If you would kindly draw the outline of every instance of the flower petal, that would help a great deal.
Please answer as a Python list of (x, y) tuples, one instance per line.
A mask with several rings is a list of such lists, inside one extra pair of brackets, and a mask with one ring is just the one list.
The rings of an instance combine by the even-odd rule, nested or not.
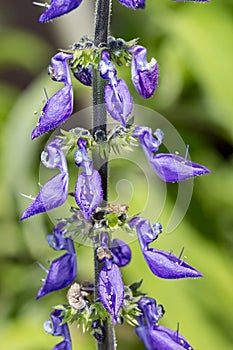
[(132, 112), (133, 106), (133, 101), (129, 91), (127, 85), (124, 80), (117, 80), (116, 84), (114, 85), (109, 85), (111, 84), (106, 85), (104, 92), (105, 104), (106, 108), (108, 112), (111, 116), (114, 119), (120, 122), (124, 127), (126, 126), (127, 118), (130, 114)]
[(75, 255), (75, 251), (73, 241), (71, 238), (67, 237), (66, 236), (64, 231), (63, 230), (64, 226), (65, 228), (65, 223), (61, 222), (59, 224), (54, 227), (54, 229), (53, 233), (47, 236), (47, 241), (50, 247), (51, 247), (55, 250), (66, 250), (70, 253)]
[(199, 164), (190, 161), (175, 154), (165, 154), (161, 153), (161, 154), (152, 155), (148, 158), (149, 162), (153, 169), (161, 179), (167, 182), (176, 182), (185, 180), (194, 177), (201, 175), (210, 173), (210, 171), (205, 167)]
[(138, 137), (141, 145), (145, 153), (149, 155), (150, 154), (154, 152), (157, 152), (159, 148), (163, 141), (164, 135), (163, 131), (160, 129), (156, 129), (155, 133), (154, 131), (154, 137), (152, 134), (152, 129), (148, 127), (141, 126), (137, 126), (134, 131), (134, 137)]
[(154, 94), (156, 89), (158, 85), (158, 66), (157, 61), (153, 58), (150, 63), (147, 62), (146, 57), (147, 49), (142, 46), (138, 45), (134, 45), (133, 47), (128, 50), (132, 53), (131, 72), (132, 80), (135, 88), (141, 97), (145, 98), (149, 98)]
[(128, 222), (129, 226), (135, 226), (137, 232), (138, 238), (142, 251), (147, 250), (150, 243), (157, 239), (158, 235), (162, 232), (162, 225), (158, 222), (151, 226), (149, 221), (150, 220), (139, 217), (135, 217)]
[(129, 91), (126, 83), (122, 80), (117, 80), (117, 76), (116, 71), (114, 65), (110, 60), (110, 54), (107, 50), (103, 50), (101, 54), (101, 60), (98, 67), (100, 74), (103, 79), (107, 79), (110, 83), (105, 86), (104, 95), (106, 109), (113, 119), (118, 120), (123, 126), (127, 126), (126, 125), (127, 118), (132, 111), (133, 105), (133, 101)]
[(61, 172), (68, 173), (66, 158), (62, 149), (62, 140), (55, 138), (57, 139), (52, 140), (46, 147), (47, 151), (43, 151), (41, 155), (41, 161), (45, 167), (52, 169), (58, 168)]
[(182, 350), (186, 349), (189, 350), (193, 350), (193, 347), (189, 344), (185, 338), (178, 333), (167, 328), (162, 326), (156, 326), (153, 328), (149, 328), (144, 326), (136, 327), (136, 333), (143, 342), (147, 350), (155, 350), (159, 349), (170, 350)]
[(44, 185), (34, 201), (24, 212), (20, 219), (23, 220), (32, 216), (36, 214), (48, 211), (58, 207), (62, 205), (66, 201), (68, 194), (68, 174), (62, 173), (55, 176), (51, 179)]
[(64, 317), (62, 316), (61, 315), (62, 311), (60, 310), (55, 309), (50, 315), (51, 321), (46, 321), (44, 324), (44, 328), (45, 332), (50, 334), (54, 336), (63, 336), (65, 340), (55, 346), (52, 350), (72, 350), (72, 347), (70, 334), (69, 329), (67, 323), (62, 323)]
[(102, 303), (105, 308), (109, 313), (112, 317), (114, 326), (117, 322), (117, 316), (123, 302), (124, 296), (124, 286), (122, 280), (120, 271), (117, 265), (113, 263), (109, 270), (105, 265), (101, 270), (99, 275), (98, 290), (99, 296)]
[(77, 268), (76, 255), (74, 254), (66, 253), (66, 254), (56, 259), (51, 263), (49, 271), (43, 284), (37, 295), (37, 299), (41, 298), (49, 293), (66, 287), (73, 283), (76, 277), (77, 272)]
[(92, 175), (88, 175), (84, 172), (79, 175), (76, 184), (75, 191), (74, 196), (75, 194), (75, 199), (80, 209), (83, 213), (85, 219), (88, 220), (95, 209), (99, 206), (103, 199), (103, 193), (101, 185), (101, 178), (97, 170), (93, 170), (91, 174)]
[(152, 327), (157, 324), (159, 320), (163, 317), (164, 312), (165, 312), (162, 306), (163, 305), (158, 305), (157, 307), (156, 300), (150, 297), (141, 297), (139, 301), (138, 302), (138, 306), (141, 311), (148, 326), (148, 327)]
[(121, 4), (129, 8), (136, 9), (140, 9), (138, 8), (144, 9), (145, 7), (145, 0), (118, 0)]
[(40, 16), (39, 21), (41, 23), (47, 22), (53, 19), (68, 13), (76, 8), (81, 4), (82, 0), (52, 0), (48, 6), (48, 9)]
[[(193, 348), (187, 341), (183, 336), (176, 331), (171, 330), (163, 326), (157, 326), (154, 331), (152, 336), (154, 341), (157, 338), (159, 341), (165, 344), (168, 343), (170, 347), (170, 349), (178, 349), (176, 350), (182, 349), (193, 350)], [(155, 333), (156, 331), (156, 335)]]
[(63, 82), (63, 83), (71, 85), (72, 83), (69, 69), (68, 60), (71, 60), (73, 57), (73, 55), (62, 52), (59, 52), (51, 58), (51, 66), (49, 66), (49, 73), (52, 79), (57, 82)]
[(31, 138), (34, 139), (39, 136), (55, 128), (66, 121), (72, 113), (73, 109), (73, 91), (71, 85), (66, 85), (61, 89), (56, 92), (50, 99), (48, 99), (43, 109), (38, 123), (36, 127), (32, 132)]
[(92, 162), (87, 150), (87, 142), (85, 139), (81, 138), (79, 138), (77, 142), (78, 147), (79, 147), (77, 151), (75, 152), (74, 156), (75, 164), (79, 167), (83, 167), (85, 172), (87, 175), (91, 175), (92, 171)]
[(111, 242), (111, 252), (113, 257), (113, 261), (118, 267), (122, 267), (128, 265), (131, 260), (131, 250), (129, 246), (123, 241), (118, 239), (113, 239)]
[(153, 274), (161, 278), (170, 279), (189, 278), (202, 277), (202, 274), (197, 270), (192, 267), (174, 255), (170, 253), (163, 251), (151, 248), (143, 251), (143, 254), (147, 263)]
[(36, 214), (44, 212), (55, 208), (63, 204), (67, 198), (68, 192), (68, 172), (66, 160), (65, 156), (62, 150), (62, 141), (59, 139), (53, 139), (46, 147), (47, 151), (43, 151), (41, 155), (41, 160), (44, 166), (51, 169), (58, 169), (62, 172), (51, 179), (44, 185), (34, 201), (25, 211), (20, 219), (23, 220), (27, 218)]
[(87, 86), (92, 86), (92, 70), (91, 66), (85, 67), (80, 66), (82, 65), (78, 65), (76, 71), (74, 71), (74, 75), (77, 80), (83, 84)]

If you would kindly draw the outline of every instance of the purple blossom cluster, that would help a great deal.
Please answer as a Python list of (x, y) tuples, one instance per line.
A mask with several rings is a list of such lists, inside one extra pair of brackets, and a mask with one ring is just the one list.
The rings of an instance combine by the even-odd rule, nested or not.
[[(32, 133), (32, 139), (33, 139), (53, 129), (64, 123), (71, 115), (73, 111), (73, 92), (71, 76), (69, 65), (73, 66), (74, 54), (69, 54), (61, 52), (55, 55), (51, 60), (51, 64), (49, 68), (49, 73), (52, 79), (56, 82), (60, 82), (64, 83), (64, 87), (59, 90), (50, 98), (46, 102), (42, 110), (38, 123)], [(133, 100), (126, 83), (121, 79), (117, 79), (117, 73), (113, 63), (110, 59), (110, 52), (105, 49), (101, 50), (99, 63), (97, 68), (102, 78), (108, 82), (105, 87), (104, 94), (106, 110), (111, 116), (115, 120), (126, 126), (127, 120), (131, 113), (133, 108)], [(136, 90), (142, 98), (149, 98), (154, 94), (158, 84), (158, 66), (157, 61), (153, 58), (149, 64), (146, 58), (147, 49), (139, 45), (134, 45), (127, 51), (132, 57), (131, 72), (132, 80)], [(75, 68), (75, 76), (83, 85), (92, 86), (92, 69), (90, 64), (88, 67), (78, 64)]]
[[(136, 333), (148, 350), (170, 350), (193, 349), (187, 341), (178, 333), (158, 324), (164, 313), (164, 308), (152, 298), (146, 296), (138, 290), (140, 283), (129, 286), (124, 285), (120, 269), (130, 263), (132, 254), (130, 247), (124, 241), (111, 237), (115, 228), (121, 227), (131, 231), (136, 230), (139, 245), (145, 261), (152, 273), (160, 278), (167, 279), (196, 278), (203, 276), (200, 272), (170, 252), (159, 250), (150, 246), (162, 234), (162, 225), (158, 222), (151, 225), (149, 220), (138, 216), (128, 218), (127, 213), (127, 206), (112, 205), (103, 201), (102, 179), (98, 169), (95, 169), (91, 155), (96, 145), (94, 139), (89, 133), (76, 136), (71, 148), (75, 148), (74, 161), (79, 171), (75, 186), (72, 192), (78, 207), (72, 209), (75, 214), (72, 218), (60, 219), (47, 239), (49, 246), (57, 251), (65, 251), (65, 253), (52, 261), (37, 295), (37, 300), (52, 292), (71, 286), (67, 294), (69, 305), (57, 306), (50, 316), (51, 320), (44, 323), (44, 330), (54, 336), (62, 336), (63, 340), (55, 346), (52, 350), (73, 350), (67, 321), (82, 320), (84, 329), (91, 329), (91, 333), (99, 343), (103, 342), (107, 330), (103, 321), (110, 317), (114, 326), (128, 318), (134, 324)], [(73, 90), (71, 72), (83, 85), (92, 86), (93, 70), (97, 70), (100, 78), (105, 81), (104, 92), (104, 99), (106, 110), (115, 121), (119, 122), (125, 134), (129, 133), (134, 141), (138, 140), (147, 159), (154, 172), (165, 182), (179, 182), (210, 172), (207, 168), (175, 154), (165, 153), (158, 153), (164, 137), (162, 130), (156, 129), (154, 133), (146, 126), (129, 126), (128, 121), (133, 109), (133, 101), (126, 82), (118, 77), (112, 47), (116, 45), (114, 38), (110, 45), (103, 43), (102, 47), (97, 48), (91, 44), (93, 50), (88, 62), (83, 64), (82, 59), (86, 53), (81, 50), (75, 51), (60, 52), (52, 57), (49, 73), (53, 81), (65, 84), (52, 97), (48, 98), (43, 108), (37, 125), (32, 132), (33, 139), (59, 126), (69, 118), (73, 111)], [(67, 144), (65, 138), (61, 136), (49, 142), (41, 155), (41, 161), (47, 169), (57, 169), (58, 173), (42, 186), (37, 196), (21, 216), (21, 220), (56, 208), (64, 204), (69, 194), (69, 176), (65, 151)], [(148, 63), (146, 48), (134, 43), (130, 46), (125, 45), (122, 50), (131, 64), (131, 74), (133, 85), (140, 96), (146, 99), (153, 96), (158, 85), (158, 64), (154, 57)], [(78, 231), (80, 226), (85, 239), (90, 238), (95, 250), (95, 262), (99, 267), (97, 289), (91, 284), (77, 284), (77, 253), (72, 232)], [(82, 0), (52, 0), (49, 4), (33, 3), (46, 7), (45, 11), (40, 17), (39, 22), (46, 22), (74, 10), (81, 4)], [(145, 0), (118, 0), (124, 6), (134, 9), (145, 8)], [(92, 295), (97, 292), (97, 298)], [(109, 140), (106, 135), (107, 145)], [(74, 229), (69, 229), (72, 224)], [(198, 0), (203, 2), (208, 0)]]

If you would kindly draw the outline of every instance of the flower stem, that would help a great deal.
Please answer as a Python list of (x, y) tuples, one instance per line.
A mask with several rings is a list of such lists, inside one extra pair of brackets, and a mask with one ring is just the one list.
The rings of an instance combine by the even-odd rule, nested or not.
[[(93, 68), (93, 135), (97, 143), (104, 142), (107, 132), (107, 115), (104, 103), (104, 88), (106, 83), (100, 76), (99, 71)], [(107, 43), (109, 28), (111, 9), (111, 0), (96, 0), (95, 25), (95, 45), (98, 46), (104, 43)], [(101, 176), (103, 192), (103, 205), (106, 205), (108, 197), (108, 161), (107, 157), (103, 157), (97, 152), (93, 152), (93, 162), (94, 168), (98, 170)], [(110, 316), (104, 323), (105, 331), (105, 335), (102, 342), (97, 342), (97, 350), (116, 350), (115, 332)], [(98, 261), (95, 246), (94, 249), (94, 260), (95, 282), (95, 302), (98, 298), (98, 282), (101, 265)]]

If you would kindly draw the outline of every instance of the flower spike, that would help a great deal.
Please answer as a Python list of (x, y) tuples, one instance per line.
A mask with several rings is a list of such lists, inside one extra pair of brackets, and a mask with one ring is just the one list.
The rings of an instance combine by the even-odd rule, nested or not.
[(44, 23), (68, 13), (75, 9), (81, 4), (82, 0), (51, 0), (50, 4), (49, 5), (41, 3), (35, 2), (33, 2), (33, 4), (46, 7), (48, 9), (40, 16), (39, 21), (40, 23)]
[[(25, 210), (20, 219), (23, 220), (28, 218), (36, 214), (48, 211), (56, 208), (62, 205), (66, 201), (68, 194), (68, 172), (65, 155), (62, 150), (61, 146), (62, 140), (56, 139), (47, 144), (47, 152), (42, 152), (41, 159), (43, 164), (48, 168), (56, 169), (56, 168), (60, 170), (60, 174), (56, 175), (45, 184), (41, 189), (39, 193), (32, 204)], [(45, 158), (48, 157), (48, 160)]]
[(73, 55), (67, 54), (62, 52), (55, 55), (51, 60), (51, 65), (49, 69), (50, 74), (52, 79), (57, 82), (62, 82), (66, 85), (62, 89), (58, 90), (51, 98), (47, 100), (45, 105), (42, 110), (38, 123), (36, 127), (32, 132), (31, 138), (34, 139), (39, 136), (55, 128), (66, 121), (72, 113), (73, 109), (73, 92), (70, 74), (68, 64), (68, 60), (72, 59)]

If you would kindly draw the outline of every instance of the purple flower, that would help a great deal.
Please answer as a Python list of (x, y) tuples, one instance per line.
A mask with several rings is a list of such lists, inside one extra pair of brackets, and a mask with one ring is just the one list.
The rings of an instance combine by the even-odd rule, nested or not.
[[(146, 324), (150, 327), (152, 327), (157, 324), (159, 320), (163, 317), (163, 315), (165, 312), (162, 305), (159, 305), (157, 306), (155, 299), (154, 299), (150, 297), (141, 297), (139, 301), (138, 302), (138, 306), (142, 313), (142, 316), (146, 322)], [(142, 320), (141, 316), (140, 319), (141, 320)]]
[(80, 66), (82, 65), (78, 65), (77, 68), (77, 70), (73, 73), (76, 79), (83, 84), (87, 86), (92, 86), (92, 68), (91, 66), (85, 67)]
[(138, 301), (138, 306), (142, 313), (142, 315), (138, 317), (138, 322), (139, 324), (136, 328), (136, 333), (143, 342), (147, 350), (156, 350), (160, 349), (169, 350), (183, 350), (181, 349), (194, 350), (184, 337), (179, 334), (178, 331), (173, 331), (165, 327), (158, 325), (158, 321), (163, 315), (164, 311), (161, 305), (156, 306), (156, 301), (152, 298), (147, 297), (143, 297)]
[(42, 286), (37, 295), (37, 299), (41, 298), (49, 293), (62, 289), (70, 285), (75, 280), (77, 272), (76, 261), (76, 255), (74, 254), (67, 253), (52, 261), (49, 270), (45, 279)]
[(156, 130), (153, 135), (152, 133), (152, 129), (148, 127), (141, 126), (137, 126), (134, 131), (134, 137), (138, 137), (142, 147), (147, 156), (148, 153), (148, 157), (151, 153), (157, 152), (159, 148), (163, 141), (164, 135), (163, 131), (160, 129), (156, 129)]
[(148, 245), (158, 238), (158, 234), (162, 233), (162, 225), (158, 222), (151, 226), (149, 220), (139, 217), (133, 217), (128, 223), (130, 227), (136, 227), (136, 230), (138, 235), (138, 239), (141, 247), (143, 251), (147, 249)]
[(101, 302), (105, 308), (112, 317), (114, 326), (115, 324), (116, 326), (118, 313), (122, 305), (124, 297), (124, 287), (121, 276), (120, 270), (116, 264), (112, 263), (113, 264), (108, 264), (108, 267), (104, 266), (100, 272), (99, 277), (98, 288), (98, 292)]
[(201, 273), (171, 253), (170, 253), (152, 248), (149, 248), (149, 244), (153, 242), (158, 236), (162, 231), (162, 226), (158, 223), (154, 224), (152, 229), (149, 220), (140, 217), (136, 217), (127, 222), (131, 226), (135, 226), (137, 233), (140, 246), (144, 257), (152, 273), (161, 278), (168, 279), (191, 278), (202, 277)]
[(118, 267), (122, 267), (128, 265), (131, 260), (131, 250), (129, 246), (124, 242), (121, 240), (117, 239), (113, 239), (111, 242), (111, 252), (113, 257), (113, 261)]
[(42, 152), (41, 156), (41, 160), (44, 165), (48, 168), (55, 169), (59, 169), (60, 173), (56, 175), (45, 184), (41, 189), (39, 193), (32, 204), (25, 210), (20, 219), (23, 220), (29, 217), (39, 213), (45, 212), (52, 209), (56, 208), (60, 206), (66, 201), (68, 194), (68, 172), (65, 155), (64, 154), (61, 147), (62, 141), (56, 138), (47, 145), (47, 152)]
[(107, 50), (103, 50), (100, 63), (98, 68), (100, 72), (101, 77), (108, 80), (110, 82), (105, 86), (104, 95), (106, 109), (113, 119), (119, 121), (125, 128), (128, 117), (132, 111), (133, 105), (133, 101), (129, 91), (127, 85), (124, 80), (118, 80), (117, 78), (116, 71), (114, 65), (110, 60), (110, 55)]
[(170, 182), (177, 182), (201, 175), (210, 173), (210, 171), (205, 167), (199, 164), (190, 161), (186, 159), (175, 154), (165, 154), (167, 153), (154, 154), (158, 149), (163, 139), (163, 132), (159, 129), (156, 130), (154, 134), (156, 136), (157, 140), (153, 138), (151, 129), (147, 127), (135, 127), (134, 137), (138, 137), (141, 144), (143, 150), (152, 168), (163, 181)]
[(153, 169), (161, 179), (167, 182), (177, 182), (201, 175), (210, 173), (210, 171), (205, 167), (199, 164), (190, 161), (186, 159), (175, 154), (166, 154), (160, 153), (162, 154), (153, 155), (148, 159), (150, 164)]
[(56, 259), (51, 263), (49, 270), (41, 288), (40, 289), (37, 295), (37, 299), (38, 299), (54, 291), (62, 289), (72, 284), (76, 277), (77, 273), (77, 266), (76, 255), (73, 242), (71, 238), (66, 238), (62, 229), (59, 225), (55, 226), (53, 234), (48, 236), (48, 242), (51, 247), (56, 250), (67, 250), (67, 253)]
[(92, 166), (92, 162), (88, 154), (87, 149), (87, 142), (84, 138), (79, 138), (77, 144), (79, 148), (75, 153), (74, 157), (76, 165), (84, 168), (84, 172), (80, 174), (77, 179), (74, 193), (76, 201), (80, 209), (83, 213), (85, 219), (88, 220), (94, 211), (101, 203), (103, 199), (103, 193), (101, 183), (101, 176), (97, 170), (93, 170)]
[(70, 12), (76, 8), (81, 4), (82, 0), (51, 0), (49, 5), (37, 2), (34, 2), (33, 4), (45, 7), (48, 9), (40, 16), (39, 21), (41, 23), (47, 22), (53, 19), (63, 15)]
[(80, 209), (83, 213), (85, 219), (88, 220), (94, 211), (101, 203), (103, 199), (103, 193), (101, 183), (101, 179), (100, 175), (97, 170), (93, 170), (90, 175), (84, 172), (79, 175), (76, 183), (75, 190), (75, 199)]
[(153, 57), (150, 63), (148, 63), (146, 58), (147, 50), (142, 46), (138, 45), (134, 45), (133, 47), (128, 50), (132, 53), (131, 72), (132, 80), (135, 88), (141, 97), (145, 98), (149, 98), (154, 94), (156, 89), (158, 85), (158, 66), (157, 62)]
[(170, 279), (189, 278), (202, 277), (202, 274), (197, 270), (192, 267), (171, 253), (159, 250), (153, 248), (149, 248), (143, 251), (143, 254), (146, 261), (153, 274), (157, 275), (158, 277), (166, 279)]
[(38, 123), (36, 127), (32, 132), (31, 138), (33, 139), (55, 128), (66, 121), (72, 113), (73, 109), (73, 92), (71, 80), (70, 73), (68, 65), (68, 60), (72, 59), (73, 55), (68, 54), (61, 52), (54, 56), (51, 60), (51, 66), (49, 69), (52, 79), (57, 82), (62, 82), (66, 85), (62, 89), (58, 90), (52, 97), (48, 99), (45, 105), (42, 110)]
[(145, 8), (145, 0), (118, 0), (121, 4), (125, 6), (133, 9), (137, 9), (141, 8), (141, 9)]
[(67, 323), (62, 323), (63, 321), (62, 311), (60, 310), (55, 309), (50, 315), (51, 321), (50, 320), (45, 322), (44, 324), (44, 328), (45, 332), (50, 334), (54, 336), (61, 336), (65, 339), (63, 341), (53, 347), (53, 350), (72, 350), (72, 346), (70, 334), (69, 329)]

